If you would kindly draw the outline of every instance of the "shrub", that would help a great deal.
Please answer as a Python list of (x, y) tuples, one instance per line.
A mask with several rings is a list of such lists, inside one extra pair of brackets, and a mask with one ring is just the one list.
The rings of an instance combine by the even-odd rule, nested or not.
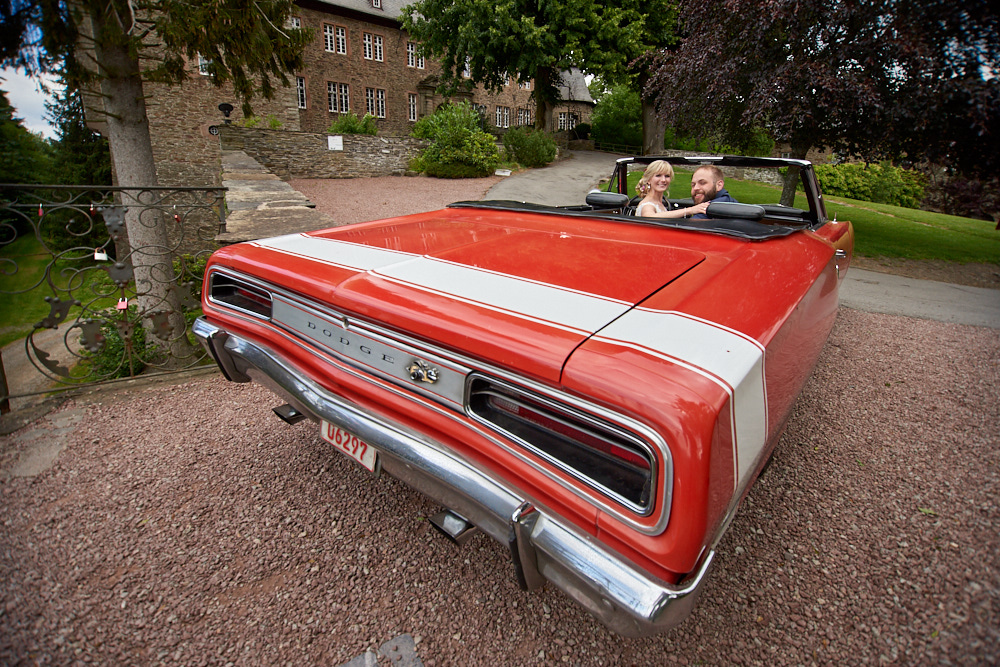
[(924, 197), (925, 176), (918, 172), (894, 166), (887, 162), (879, 164), (863, 164), (851, 163), (816, 165), (815, 169), (824, 193), (828, 195), (841, 196), (859, 200), (900, 206), (908, 208), (917, 208)]
[(147, 333), (135, 307), (129, 307), (122, 316), (122, 312), (112, 308), (97, 313), (101, 320), (101, 332), (104, 338), (103, 345), (96, 351), (82, 350), (81, 355), (90, 362), (90, 373), (100, 380), (107, 380), (134, 376), (142, 372), (148, 364), (156, 359), (160, 351), (158, 347), (147, 340)]
[(500, 156), (494, 138), (481, 129), (481, 117), (469, 103), (441, 105), (433, 115), (421, 119), (414, 125), (413, 136), (431, 140), (433, 144), (423, 151), (417, 163), (428, 175), (443, 178), (456, 178), (479, 177), (490, 175), (496, 169)]
[(591, 121), (591, 138), (596, 142), (641, 146), (642, 142), (641, 102), (639, 93), (625, 86), (616, 86), (603, 96), (595, 106)]
[(557, 149), (554, 141), (543, 132), (537, 131), (523, 127), (516, 127), (509, 130), (504, 134), (503, 143), (509, 159), (527, 167), (539, 167), (547, 165), (555, 159)]
[(359, 134), (375, 136), (378, 131), (376, 120), (371, 114), (366, 113), (361, 119), (353, 112), (343, 114), (329, 126), (326, 133), (333, 134)]
[(589, 138), (591, 131), (591, 126), (587, 123), (578, 123), (570, 132), (570, 138), (576, 140), (586, 140)]

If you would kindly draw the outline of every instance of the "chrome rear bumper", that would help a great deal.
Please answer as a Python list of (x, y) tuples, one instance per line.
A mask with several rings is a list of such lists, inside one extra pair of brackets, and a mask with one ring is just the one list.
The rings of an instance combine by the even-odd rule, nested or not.
[(326, 419), (378, 448), (384, 471), (461, 515), (502, 544), (509, 547), (521, 586), (531, 590), (548, 580), (617, 633), (628, 636), (644, 636), (659, 633), (682, 622), (692, 610), (715, 553), (707, 550), (695, 572), (679, 585), (670, 585), (636, 568), (597, 541), (537, 507), (515, 489), (426, 436), (388, 420), (324, 389), (266, 346), (232, 334), (199, 317), (192, 330), (216, 361), (227, 379), (238, 382), (257, 381), (315, 421)]

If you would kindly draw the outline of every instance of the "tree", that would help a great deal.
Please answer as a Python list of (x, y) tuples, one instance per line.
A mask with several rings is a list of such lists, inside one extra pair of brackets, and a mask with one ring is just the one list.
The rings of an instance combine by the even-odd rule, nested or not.
[(41, 137), (32, 133), (23, 126), (22, 120), (14, 116), (14, 109), (10, 104), (5, 91), (0, 90), (0, 183), (37, 183), (47, 178), (50, 171), (51, 149), (48, 143)]
[(463, 84), (463, 72), (467, 72), (470, 79), (494, 90), (504, 86), (508, 75), (520, 81), (534, 81), (533, 95), (537, 105), (536, 128), (550, 127), (552, 110), (558, 98), (559, 73), (572, 67), (610, 76), (623, 76), (629, 62), (643, 52), (644, 6), (637, 0), (566, 0), (559, 2), (538, 2), (534, 0), (417, 0), (403, 9), (403, 27), (422, 47), (424, 53), (441, 61), (444, 87), (451, 90)]
[[(273, 77), (288, 86), (287, 73), (302, 66), (302, 51), (310, 36), (307, 31), (283, 28), (292, 8), (292, 0), (216, 0), (212, 2), (181, 0), (0, 0), (0, 34), (13, 41), (3, 43), (1, 64), (19, 66), (32, 72), (50, 71), (59, 64), (70, 87), (84, 91), (101, 102), (98, 112), (104, 115), (117, 184), (132, 188), (155, 186), (157, 182), (143, 89), (144, 80), (178, 85), (188, 76), (187, 62), (199, 56), (209, 59), (208, 70), (217, 85), (231, 84), (247, 116), (251, 113), (250, 102), (257, 94), (269, 99), (274, 95)], [(168, 290), (168, 279), (173, 273), (165, 226), (142, 224), (140, 203), (126, 199), (121, 203), (127, 207), (125, 222), (136, 285), (144, 311), (167, 310), (173, 332), (184, 332), (184, 321), (176, 291)], [(177, 334), (170, 345), (173, 358), (183, 358), (187, 348), (186, 336)]]
[(81, 92), (65, 85), (53, 101), (46, 103), (47, 114), (56, 129), (57, 140), (53, 142), (53, 173), (58, 183), (73, 185), (112, 185), (110, 153), (107, 139), (91, 130), (86, 123)]
[(642, 107), (639, 94), (629, 86), (614, 86), (599, 96), (591, 120), (591, 137), (598, 142), (634, 146), (639, 146), (643, 139)]
[[(987, 75), (997, 72), (999, 43), (996, 14), (987, 0), (860, 0), (771, 0), (763, 12), (757, 0), (730, 0), (722, 12), (717, 6), (687, 0), (681, 9), (686, 37), (677, 51), (661, 51), (648, 88), (659, 96), (661, 114), (673, 119), (682, 131), (693, 134), (722, 133), (730, 144), (738, 144), (742, 131), (762, 126), (790, 145), (792, 157), (804, 158), (810, 148), (828, 148), (870, 160), (899, 157), (945, 159), (977, 170), (996, 160), (998, 80)], [(975, 160), (963, 153), (973, 136), (992, 145), (992, 150), (975, 150)], [(796, 170), (790, 170), (782, 196), (783, 203), (791, 203)]]

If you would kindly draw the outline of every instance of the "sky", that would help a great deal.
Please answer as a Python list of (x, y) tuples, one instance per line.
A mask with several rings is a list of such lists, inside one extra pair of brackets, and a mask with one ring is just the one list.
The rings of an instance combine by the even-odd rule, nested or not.
[(47, 138), (55, 138), (55, 130), (43, 117), (46, 112), (44, 104), (48, 97), (38, 89), (38, 80), (27, 77), (22, 73), (13, 69), (5, 68), (0, 71), (0, 88), (6, 92), (8, 99), (15, 110), (15, 117), (22, 119), (23, 126), (30, 131), (41, 134)]

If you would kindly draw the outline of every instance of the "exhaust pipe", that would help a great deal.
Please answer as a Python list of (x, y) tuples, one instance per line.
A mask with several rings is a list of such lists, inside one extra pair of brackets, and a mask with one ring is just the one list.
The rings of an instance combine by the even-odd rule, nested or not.
[(289, 424), (293, 425), (307, 418), (307, 416), (288, 404), (284, 404), (273, 409), (273, 412), (284, 421)]
[(429, 518), (430, 523), (451, 540), (459, 545), (463, 545), (472, 537), (479, 532), (478, 528), (463, 517), (449, 510), (445, 510)]

